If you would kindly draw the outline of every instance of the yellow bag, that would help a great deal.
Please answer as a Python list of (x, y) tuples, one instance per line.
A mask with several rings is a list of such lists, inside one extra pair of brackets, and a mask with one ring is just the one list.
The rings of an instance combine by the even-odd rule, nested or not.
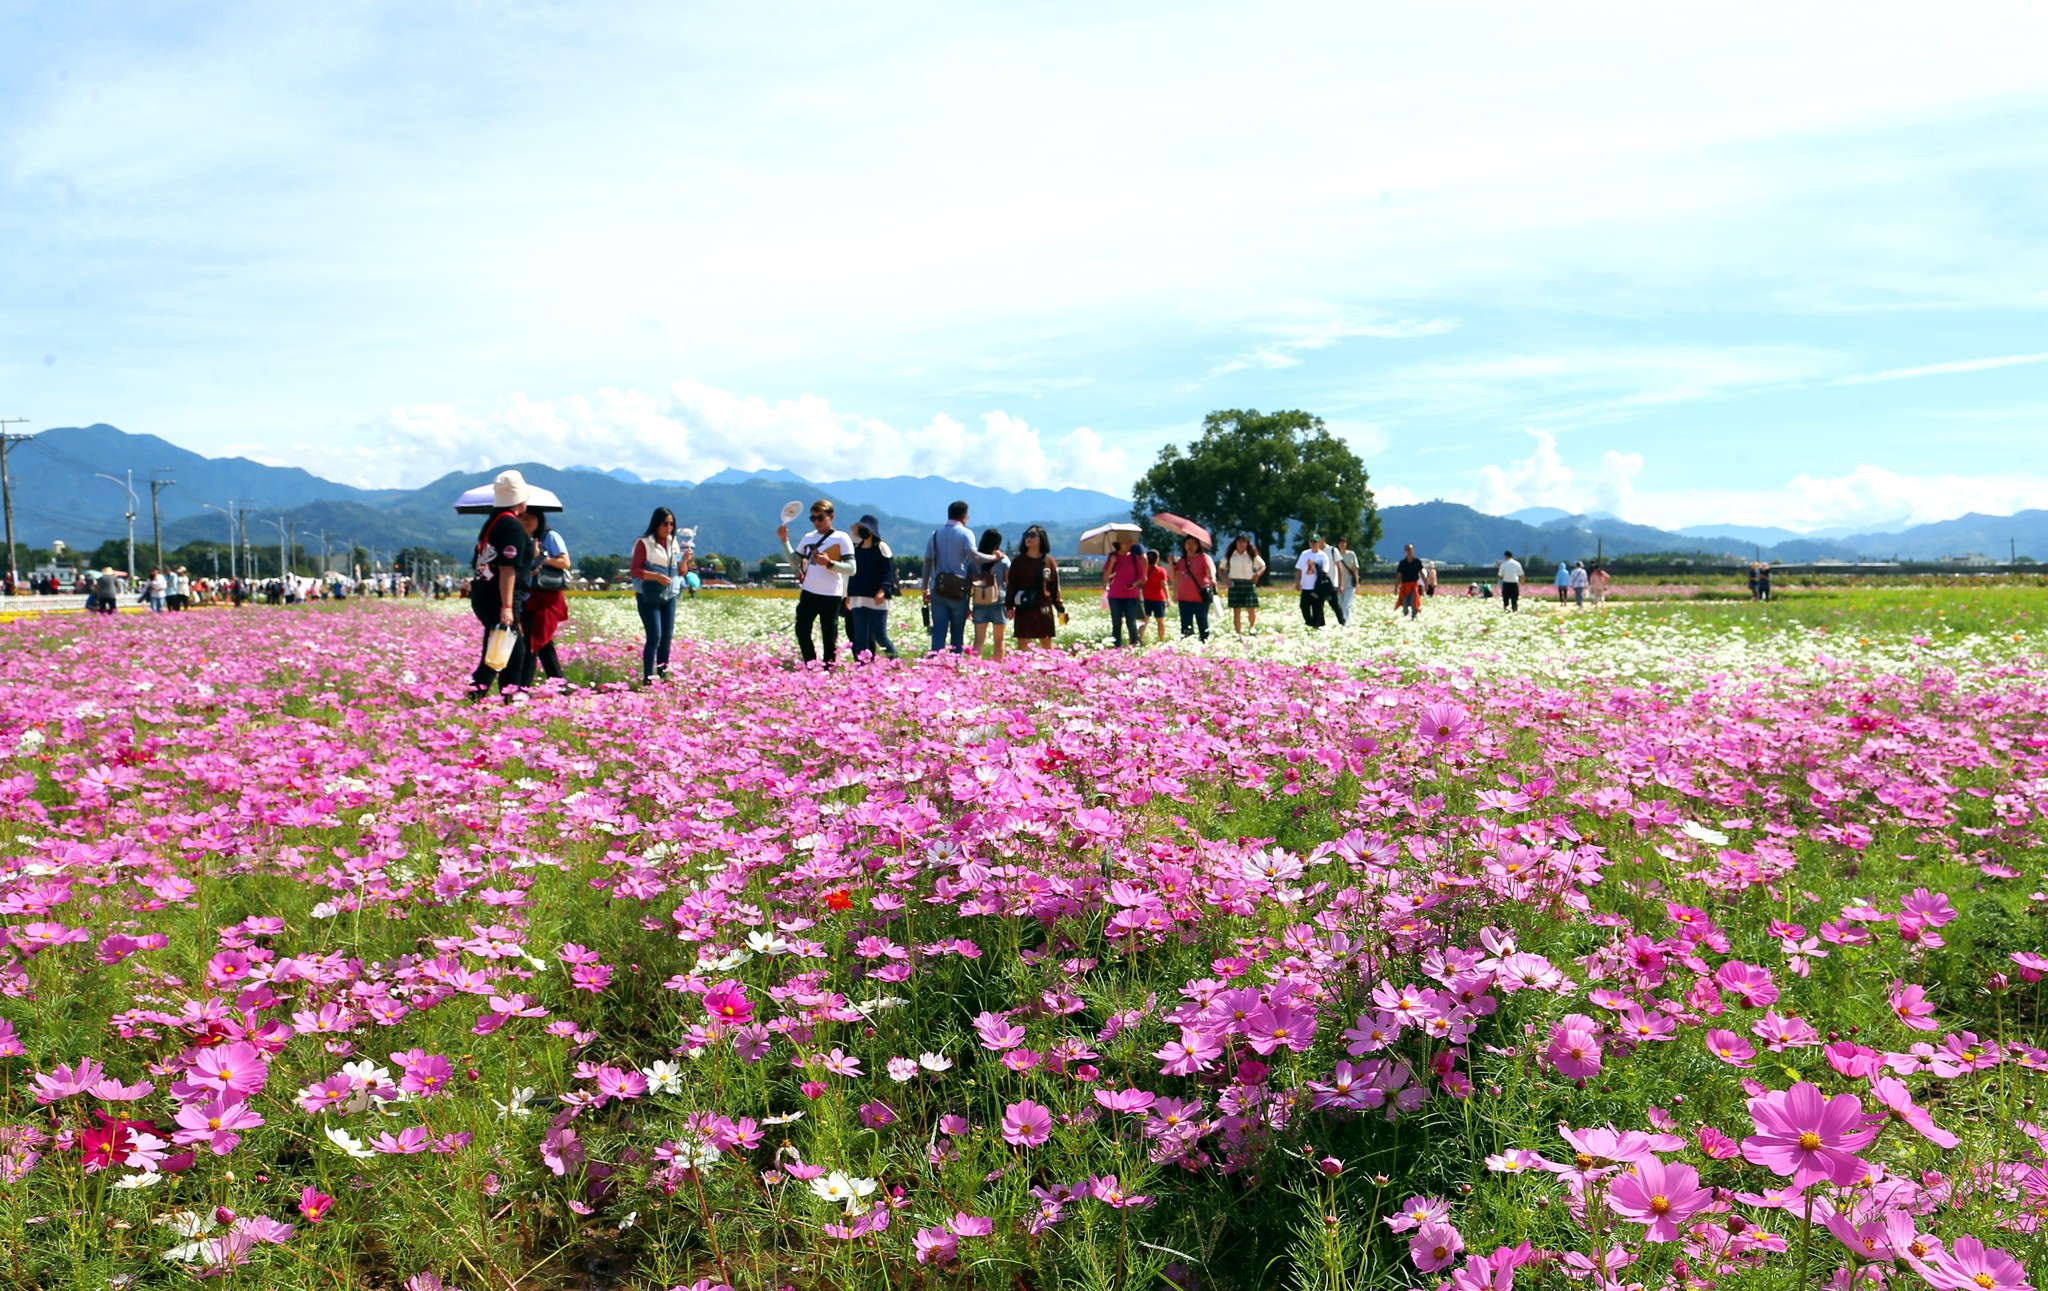
[(504, 670), (512, 657), (515, 634), (511, 628), (501, 625), (492, 629), (488, 635), (484, 661), (485, 666), (494, 671)]

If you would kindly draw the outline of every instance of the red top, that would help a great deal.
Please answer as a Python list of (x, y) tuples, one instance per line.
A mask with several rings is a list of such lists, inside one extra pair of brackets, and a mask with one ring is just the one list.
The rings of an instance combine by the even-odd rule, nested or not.
[(1146, 575), (1144, 584), (1143, 599), (1150, 601), (1164, 601), (1166, 597), (1167, 571), (1164, 566), (1150, 566)]
[(1191, 560), (1185, 557), (1175, 561), (1175, 580), (1177, 600), (1183, 602), (1198, 602), (1202, 600), (1202, 590), (1205, 586), (1213, 587), (1215, 578), (1214, 562), (1206, 553), (1197, 553)]

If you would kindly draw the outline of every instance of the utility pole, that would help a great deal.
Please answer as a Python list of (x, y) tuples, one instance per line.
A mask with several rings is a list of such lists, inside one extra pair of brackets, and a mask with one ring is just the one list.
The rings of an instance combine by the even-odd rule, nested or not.
[(151, 491), (154, 544), (156, 553), (155, 560), (156, 566), (161, 568), (164, 563), (161, 535), (160, 509), (158, 502), (158, 496), (162, 488), (173, 486), (177, 481), (168, 478), (158, 479), (159, 472), (168, 475), (169, 468), (156, 468), (149, 472), (149, 486)]
[(106, 479), (125, 489), (128, 506), (125, 516), (128, 530), (127, 549), (127, 574), (131, 579), (136, 577), (134, 554), (134, 524), (137, 514), (137, 496), (132, 486), (132, 468), (125, 472), (126, 480), (104, 473), (95, 472), (96, 477)]
[(6, 426), (10, 424), (26, 424), (26, 418), (0, 418), (0, 506), (4, 506), (5, 518), (5, 538), (7, 546), (7, 573), (14, 586), (19, 586), (14, 533), (12, 521), (11, 486), (7, 471), (7, 448), (13, 443), (28, 441), (32, 436), (6, 432)]
[(253, 580), (256, 576), (252, 550), (248, 539), (247, 518), (257, 511), (253, 508), (239, 508), (236, 513), (236, 528), (239, 534), (242, 558), (243, 577)]

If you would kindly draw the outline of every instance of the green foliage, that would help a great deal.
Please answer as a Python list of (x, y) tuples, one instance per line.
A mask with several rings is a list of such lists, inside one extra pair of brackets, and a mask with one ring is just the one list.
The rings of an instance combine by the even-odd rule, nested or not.
[[(1301, 411), (1224, 410), (1207, 415), (1201, 439), (1189, 447), (1165, 446), (1152, 468), (1133, 485), (1133, 517), (1145, 525), (1154, 511), (1168, 511), (1208, 527), (1221, 549), (1239, 532), (1249, 533), (1261, 551), (1274, 552), (1297, 526), (1332, 540), (1348, 536), (1363, 559), (1370, 560), (1382, 531), (1365, 465), (1349, 446), (1329, 433), (1321, 417)], [(1150, 530), (1147, 542), (1167, 542), (1163, 532)]]
[(604, 581), (608, 584), (616, 580), (627, 564), (617, 555), (600, 554), (579, 556), (576, 560), (577, 569), (585, 578)]

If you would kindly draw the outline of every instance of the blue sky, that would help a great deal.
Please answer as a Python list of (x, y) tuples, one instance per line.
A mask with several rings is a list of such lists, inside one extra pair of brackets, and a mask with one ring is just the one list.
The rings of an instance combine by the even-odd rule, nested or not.
[(2048, 8), (2022, 5), (946, 5), (209, 5), (0, 4), (0, 412), (47, 426), (100, 421), (368, 484), (419, 483), (447, 469), (527, 457), (697, 479), (724, 467), (785, 467), (821, 479), (913, 472), (1015, 487), (1080, 484), (1121, 492), (1164, 442), (1187, 439), (1215, 407), (1301, 407), (1321, 413), (1364, 454), (1383, 498), (1602, 509), (1658, 524), (1735, 521), (1814, 529), (2048, 505)]

